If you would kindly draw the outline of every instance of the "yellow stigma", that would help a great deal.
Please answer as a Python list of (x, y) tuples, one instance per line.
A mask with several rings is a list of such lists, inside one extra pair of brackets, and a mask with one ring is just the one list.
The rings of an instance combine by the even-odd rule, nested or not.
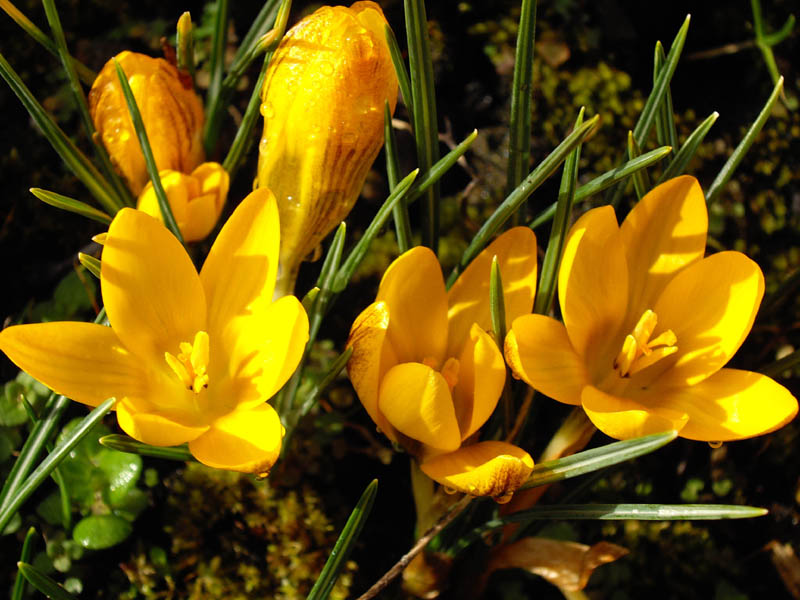
[(614, 368), (620, 377), (626, 377), (634, 374), (654, 364), (663, 358), (677, 352), (678, 348), (676, 344), (677, 338), (672, 330), (666, 330), (652, 340), (650, 338), (657, 324), (657, 316), (652, 310), (648, 309), (642, 315), (631, 333), (626, 336), (621, 349), (614, 362)]
[(179, 346), (180, 352), (177, 357), (165, 351), (165, 360), (187, 389), (191, 390), (198, 394), (208, 386), (209, 378), (207, 371), (209, 359), (209, 335), (204, 331), (197, 331), (193, 343), (182, 342)]

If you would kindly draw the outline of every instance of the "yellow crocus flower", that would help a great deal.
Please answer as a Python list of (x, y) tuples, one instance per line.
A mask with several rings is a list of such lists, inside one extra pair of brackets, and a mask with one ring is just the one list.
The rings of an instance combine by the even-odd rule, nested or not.
[(299, 363), (308, 335), (308, 319), (300, 302), (291, 295), (272, 303), (279, 242), (278, 212), (274, 197), (264, 188), (247, 196), (221, 230), (199, 274), (181, 244), (159, 221), (140, 211), (124, 208), (116, 215), (105, 238), (102, 254), (101, 287), (110, 327), (80, 322), (55, 322), (13, 326), (0, 332), (0, 347), (14, 363), (58, 393), (91, 406), (116, 396), (118, 426), (135, 439), (160, 447), (187, 443), (193, 456), (208, 466), (238, 471), (261, 473), (269, 470), (279, 456), (283, 429), (277, 413), (266, 401), (284, 384)]
[(257, 187), (267, 187), (275, 193), (279, 204), (282, 242), (279, 287), (290, 290), (301, 262), (351, 210), (359, 195), (370, 167), (383, 143), (384, 105), (387, 100), (393, 112), (396, 102), (398, 85), (384, 31), (386, 21), (379, 6), (373, 2), (357, 2), (350, 7), (322, 7), (289, 30), (280, 43), (269, 65), (262, 93), (263, 136), (260, 142)]
[[(200, 165), (190, 174), (169, 170), (160, 171), (159, 175), (174, 217), (185, 241), (191, 242), (203, 240), (213, 229), (221, 213), (227, 197), (229, 186), (229, 175), (219, 163), (208, 162)], [(148, 182), (139, 197), (137, 208), (161, 220), (161, 212), (152, 182)]]
[[(168, 169), (188, 174), (204, 160), (202, 133), (204, 119), (202, 103), (194, 91), (190, 78), (181, 77), (176, 67), (165, 60), (127, 51), (114, 57), (126, 74), (142, 118), (158, 171)], [(149, 179), (144, 159), (112, 59), (106, 63), (94, 82), (89, 93), (89, 108), (96, 129), (113, 163), (125, 178), (133, 194), (138, 196)]]
[(707, 441), (726, 441), (761, 435), (785, 425), (798, 412), (797, 400), (784, 388), (766, 375), (724, 367), (749, 333), (764, 292), (764, 278), (758, 265), (740, 252), (724, 251), (705, 257), (708, 216), (703, 192), (695, 178), (684, 175), (656, 187), (635, 206), (620, 227), (610, 205), (590, 210), (574, 224), (567, 239), (559, 275), (559, 298), (564, 324), (542, 315), (526, 315), (515, 320), (505, 342), (505, 357), (515, 374), (543, 393), (561, 402), (582, 406), (593, 423), (611, 438), (624, 439), (675, 428), (685, 438)]
[(401, 445), (419, 460), (422, 471), (444, 486), (476, 496), (490, 496), (506, 502), (529, 475), (534, 464), (527, 452), (511, 444), (497, 441), (469, 443), (494, 411), (506, 381), (506, 371), (501, 352), (490, 335), (489, 284), (492, 256), (497, 256), (504, 288), (507, 321), (532, 310), (536, 273), (536, 240), (532, 230), (518, 226), (499, 237), (474, 260), (447, 292), (438, 260), (429, 248), (415, 247), (394, 260), (382, 278), (376, 301), (361, 313), (351, 329), (348, 345), (354, 349), (347, 370), (362, 404), (382, 432), (391, 440)]

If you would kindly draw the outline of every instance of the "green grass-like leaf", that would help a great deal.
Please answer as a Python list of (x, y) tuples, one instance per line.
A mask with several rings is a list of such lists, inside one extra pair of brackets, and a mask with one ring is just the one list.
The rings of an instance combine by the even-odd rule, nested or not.
[(451, 273), (447, 281), (448, 288), (454, 283), (457, 277), (488, 243), (492, 237), (496, 233), (518, 208), (544, 181), (550, 177), (578, 144), (582, 142), (597, 124), (599, 116), (596, 116), (577, 128), (560, 143), (524, 180), (503, 202), (486, 221), (465, 250), (458, 264)]
[(30, 188), (30, 192), (37, 198), (45, 203), (60, 209), (75, 213), (106, 225), (111, 223), (112, 217), (105, 213), (83, 202), (54, 192), (38, 188)]
[(525, 489), (550, 484), (605, 468), (652, 452), (672, 441), (678, 436), (676, 431), (654, 434), (630, 440), (620, 441), (551, 461), (547, 461), (536, 464), (528, 480), (520, 489)]
[[(650, 190), (650, 180), (648, 175), (646, 169), (639, 169), (632, 176), (635, 191), (639, 200)], [(627, 149), (629, 158), (634, 159), (641, 155), (640, 149), (634, 138), (633, 133), (629, 131), (627, 143)]]
[(575, 504), (571, 505), (549, 506), (537, 507), (510, 515), (502, 520), (504, 524), (510, 522), (525, 522), (541, 519), (578, 520), (657, 520), (661, 521), (682, 520), (714, 520), (752, 518), (766, 515), (768, 510), (757, 507), (733, 505), (693, 504), (676, 505), (666, 504)]
[(398, 85), (411, 122), (414, 122), (413, 95), (411, 89), (410, 79), (403, 60), (402, 53), (399, 48), (397, 40), (391, 27), (387, 24), (384, 28), (385, 37), (389, 48), (390, 54), (397, 77), (398, 81)]
[(192, 461), (197, 462), (186, 446), (168, 447), (160, 447), (148, 445), (138, 441), (128, 436), (119, 434), (109, 434), (99, 438), (99, 443), (108, 448), (122, 452), (170, 460), (181, 461), (185, 462)]
[(52, 600), (78, 600), (77, 597), (69, 593), (54, 580), (28, 563), (20, 561), (17, 564), (19, 571), (32, 586)]
[(306, 600), (326, 600), (331, 592), (340, 572), (353, 548), (370, 513), (377, 493), (378, 481), (374, 479), (366, 488), (347, 521), (324, 567)]
[(159, 173), (140, 112), (126, 75), (121, 65), (114, 58), (114, 63), (121, 88), (128, 107), (130, 116), (143, 154), (148, 174), (153, 185), (163, 220), (167, 228), (183, 243), (183, 238), (173, 214), (160, 178)]
[(228, 7), (228, 0), (216, 0), (214, 25), (213, 29), (209, 62), (209, 68), (210, 80), (206, 97), (206, 116), (203, 137), (204, 148), (207, 156), (212, 156), (215, 148), (221, 123), (221, 109), (220, 94), (224, 69), (224, 57), (227, 39)]
[(710, 129), (717, 120), (719, 114), (715, 111), (708, 117), (689, 135), (681, 148), (674, 156), (658, 181), (660, 183), (683, 174), (688, 164), (691, 160)]
[[(439, 158), (437, 113), (434, 87), (433, 70), (428, 37), (428, 28), (424, 0), (404, 0), (410, 72), (411, 90), (413, 101), (413, 123), (418, 165), (423, 173), (429, 170)], [(439, 185), (435, 184), (426, 190), (422, 209), (422, 244), (429, 247), (436, 253), (438, 249), (439, 225)]]
[(116, 402), (116, 398), (109, 398), (91, 411), (66, 439), (55, 448), (8, 498), (4, 502), (0, 511), (0, 531), (4, 530), (11, 519), (24, 502), (52, 472), (65, 457), (72, 450), (97, 422), (101, 420), (111, 409)]
[(706, 192), (706, 199), (710, 204), (729, 181), (742, 159), (754, 142), (770, 115), (773, 107), (780, 95), (783, 88), (783, 77), (780, 76), (771, 94), (760, 113), (718, 174)]
[[(386, 166), (388, 183), (391, 191), (395, 188), (399, 179), (400, 168), (396, 141), (392, 124), (392, 118), (388, 101), (386, 101), (384, 107), (384, 131)], [(412, 236), (407, 203), (403, 201), (395, 205), (393, 212), (398, 248), (402, 254), (410, 248)]]
[[(24, 540), (20, 556), (20, 563), (30, 563), (33, 552), (33, 543), (37, 533), (34, 527), (30, 527), (27, 532)], [(14, 586), (9, 600), (23, 600), (25, 589), (25, 580), (24, 576), (20, 570), (18, 570), (15, 580)]]
[[(678, 147), (677, 131), (674, 119), (674, 113), (671, 92), (668, 84), (663, 99), (656, 113), (656, 127), (658, 143), (661, 145), (670, 146), (674, 148)], [(660, 73), (666, 60), (662, 44), (659, 40), (655, 45), (654, 60), (654, 85), (656, 84)]]
[(107, 181), (93, 164), (75, 145), (34, 97), (2, 54), (0, 54), (0, 74), (20, 100), (39, 129), (67, 166), (86, 187), (102, 207), (111, 214), (115, 214), (123, 205), (112, 191), (111, 184)]
[(520, 20), (517, 35), (511, 97), (506, 193), (507, 196), (520, 184), (529, 170), (531, 138), (531, 119), (532, 87), (537, 0), (522, 0), (520, 11)]
[[(551, 231), (539, 279), (533, 312), (539, 314), (549, 314), (555, 295), (556, 285), (563, 247), (569, 224), (576, 191), (581, 144), (578, 144), (565, 160), (556, 206), (555, 218)], [(584, 113), (584, 108), (580, 109), (574, 128), (578, 127), (583, 123)]]
[(80, 252), (78, 254), (78, 259), (81, 265), (82, 265), (93, 275), (99, 280), (101, 275), (101, 261), (96, 258), (96, 257)]

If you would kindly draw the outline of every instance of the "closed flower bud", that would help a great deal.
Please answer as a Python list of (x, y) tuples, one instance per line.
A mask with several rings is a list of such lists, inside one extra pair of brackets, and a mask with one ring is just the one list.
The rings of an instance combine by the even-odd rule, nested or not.
[[(173, 214), (182, 235), (187, 242), (202, 240), (211, 232), (220, 215), (226, 199), (229, 187), (229, 175), (219, 163), (208, 162), (202, 164), (189, 174), (171, 170), (163, 170), (159, 174)], [(152, 182), (148, 182), (139, 197), (137, 209), (163, 220), (155, 191)]]
[(358, 197), (369, 169), (383, 143), (384, 104), (387, 100), (394, 111), (398, 85), (384, 31), (386, 20), (379, 6), (373, 2), (361, 1), (349, 7), (323, 7), (301, 21), (284, 36), (271, 61), (263, 89), (261, 111), (264, 118), (264, 131), (260, 146), (257, 187), (267, 187), (277, 196), (280, 214), (281, 238), (279, 288), (291, 289), (299, 264), (350, 211)]
[[(188, 174), (204, 160), (202, 143), (203, 109), (200, 99), (193, 90), (191, 81), (180, 76), (178, 70), (166, 60), (126, 51), (115, 57), (127, 76), (142, 117), (158, 170), (168, 169)], [(112, 59), (106, 63), (94, 83), (89, 94), (90, 112), (98, 133), (114, 164), (124, 177), (134, 195), (139, 195), (148, 180), (146, 166)]]

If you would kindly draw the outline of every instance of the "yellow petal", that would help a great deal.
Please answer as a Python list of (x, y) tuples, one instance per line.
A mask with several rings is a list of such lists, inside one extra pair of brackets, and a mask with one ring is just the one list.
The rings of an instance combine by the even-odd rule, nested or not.
[(497, 404), (505, 384), (506, 370), (502, 355), (491, 336), (481, 329), (477, 324), (473, 324), (469, 337), (458, 358), (459, 362), (458, 381), (453, 390), (452, 396), (462, 440), (466, 439), (481, 427), (489, 419)]
[(250, 314), (257, 304), (270, 305), (276, 280), (279, 237), (278, 212), (274, 197), (269, 190), (262, 188), (251, 193), (239, 204), (221, 230), (204, 263), (200, 276), (205, 292), (208, 304), (209, 333), (213, 340), (215, 333), (222, 332), (227, 323), (235, 317)]
[(580, 405), (581, 390), (590, 382), (584, 364), (573, 348), (564, 325), (548, 316), (530, 314), (516, 319), (505, 340), (505, 356), (513, 373), (537, 390), (561, 402), (574, 405)]
[(0, 349), (20, 368), (58, 393), (93, 407), (113, 396), (120, 400), (125, 396), (143, 398), (148, 394), (148, 378), (140, 362), (125, 349), (111, 328), (88, 323), (70, 322), (52, 322), (8, 327), (0, 332)]
[(156, 446), (175, 446), (193, 440), (207, 431), (209, 426), (192, 419), (183, 419), (160, 412), (144, 412), (130, 400), (126, 398), (117, 404), (117, 418), (119, 426), (130, 436), (144, 443)]
[(236, 411), (216, 420), (208, 431), (188, 444), (193, 456), (202, 463), (211, 467), (242, 472), (264, 474), (269, 471), (279, 457), (283, 432), (283, 428), (276, 412), (269, 404), (262, 404), (253, 409)]
[(450, 391), (444, 377), (438, 372), (425, 365), (417, 363), (403, 363), (395, 366), (386, 373), (381, 383), (379, 393), (379, 410), (392, 426), (403, 434), (436, 450), (449, 452), (458, 448), (461, 442), (461, 438)]
[(282, 270), (292, 271), (350, 211), (357, 199), (371, 165), (383, 144), (383, 104), (388, 101), (393, 111), (396, 102), (398, 85), (384, 33), (386, 23), (378, 4), (362, 3), (354, 8), (324, 6), (290, 29), (282, 39), (269, 65), (262, 93), (264, 128), (260, 146), (257, 186), (271, 188), (278, 200), (280, 213)]
[(463, 447), (454, 452), (440, 455), (424, 462), (420, 466), (424, 473), (442, 485), (473, 496), (491, 496), (499, 502), (507, 502), (518, 488), (527, 480), (534, 466), (533, 460), (528, 453), (516, 446), (504, 442), (494, 441), (485, 441)]
[(625, 320), (628, 289), (628, 273), (623, 245), (613, 208), (606, 206), (587, 211), (573, 226), (566, 240), (559, 275), (559, 299), (564, 322), (572, 345), (578, 356), (583, 357), (591, 375), (595, 370), (602, 371), (618, 352), (617, 339), (621, 325)]
[(685, 413), (660, 406), (656, 407), (649, 407), (630, 399), (609, 395), (593, 386), (586, 386), (582, 393), (582, 405), (590, 419), (598, 429), (610, 437), (621, 440), (630, 439), (646, 435), (673, 430), (681, 430), (685, 425), (689, 417)]
[(725, 441), (747, 438), (767, 433), (783, 426), (793, 419), (798, 410), (798, 402), (787, 389), (767, 376), (752, 372), (732, 369), (722, 369), (695, 386), (669, 390), (653, 389), (653, 395), (659, 397), (659, 405), (689, 414), (689, 421), (681, 431), (681, 437), (704, 441)]
[(447, 325), (447, 296), (439, 262), (431, 249), (419, 246), (406, 252), (395, 260), (386, 271), (382, 279), (376, 300), (385, 302), (390, 318), (387, 335), (399, 362), (421, 362), (430, 357), (441, 363), (445, 358), (448, 334)]
[(467, 337), (473, 323), (477, 323), (483, 330), (489, 331), (492, 327), (489, 303), (492, 258), (496, 256), (503, 286), (506, 322), (506, 329), (510, 329), (512, 321), (517, 317), (531, 312), (535, 293), (537, 266), (537, 251), (535, 234), (528, 227), (516, 227), (504, 233), (495, 240), (475, 258), (458, 278), (448, 293), (449, 346), (447, 356), (456, 356)]
[(750, 331), (764, 292), (764, 278), (758, 265), (741, 253), (729, 251), (710, 256), (688, 267), (673, 278), (654, 307), (658, 320), (658, 330), (671, 329), (677, 338), (678, 352), (662, 361), (673, 366), (657, 380), (660, 386), (692, 385), (711, 375), (728, 362)]
[(290, 377), (299, 363), (309, 337), (309, 326), (306, 312), (299, 300), (293, 296), (285, 296), (255, 314), (238, 317), (229, 323), (223, 337), (226, 348), (223, 355), (230, 357), (227, 365), (223, 365), (231, 379), (253, 379), (259, 390), (259, 402), (263, 402), (274, 395)]
[(378, 403), (378, 394), (380, 383), (385, 373), (397, 363), (389, 344), (385, 343), (386, 333), (389, 323), (389, 315), (384, 302), (377, 302), (364, 309), (352, 326), (347, 345), (354, 350), (347, 364), (348, 375), (362, 404), (378, 427), (393, 441), (397, 442), (397, 436), (394, 429), (379, 410)]
[(199, 277), (189, 257), (179, 242), (159, 221), (139, 211), (123, 208), (111, 223), (102, 253), (101, 284), (103, 298), (110, 323), (125, 347), (139, 358), (159, 367), (164, 365), (164, 352), (176, 353), (179, 343), (193, 340), (197, 331), (206, 329), (206, 301)]
[[(188, 173), (203, 160), (202, 132), (203, 126), (203, 109), (201, 101), (192, 88), (191, 80), (181, 77), (174, 65), (163, 59), (126, 51), (115, 57), (124, 70), (140, 111), (158, 170), (168, 169)], [(139, 195), (148, 180), (145, 163), (118, 80), (114, 63), (112, 59), (106, 63), (93, 84), (88, 99), (92, 120), (116, 168), (122, 173), (135, 196)]]
[(682, 176), (667, 181), (653, 189), (634, 207), (621, 226), (621, 235), (625, 246), (629, 268), (629, 299), (628, 310), (631, 323), (627, 324), (629, 329), (647, 308), (651, 309), (674, 273), (704, 256), (708, 223), (706, 203), (702, 189), (696, 179), (690, 176)]

